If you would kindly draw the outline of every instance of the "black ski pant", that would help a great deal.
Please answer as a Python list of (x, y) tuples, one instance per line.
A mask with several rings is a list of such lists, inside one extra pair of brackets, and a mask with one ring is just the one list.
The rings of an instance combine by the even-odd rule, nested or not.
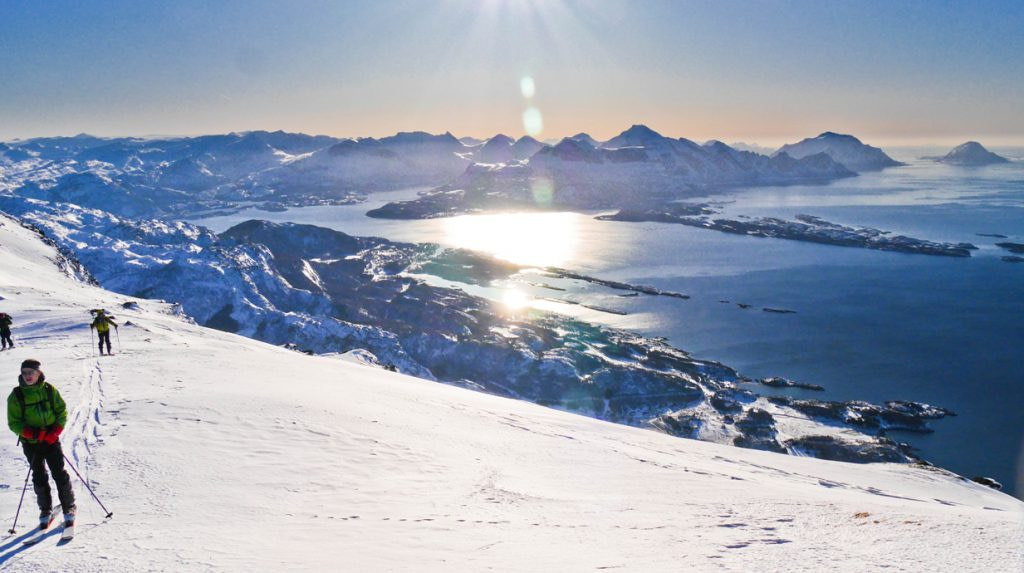
[(108, 354), (111, 353), (111, 349), (110, 330), (98, 333), (99, 341), (99, 351), (102, 355), (103, 351), (104, 341), (106, 342), (106, 351)]
[(11, 330), (0, 330), (0, 343), (2, 343), (1, 347), (6, 349), (9, 345), (12, 349), (14, 346), (13, 342), (11, 338)]
[(58, 496), (64, 513), (68, 513), (75, 505), (75, 499), (70, 478), (65, 466), (64, 457), (60, 441), (53, 444), (39, 443), (33, 444), (23, 441), (22, 444), (24, 452), (31, 466), (34, 489), (40, 510), (47, 512), (52, 509), (52, 499), (47, 470), (48, 465), (57, 486)]

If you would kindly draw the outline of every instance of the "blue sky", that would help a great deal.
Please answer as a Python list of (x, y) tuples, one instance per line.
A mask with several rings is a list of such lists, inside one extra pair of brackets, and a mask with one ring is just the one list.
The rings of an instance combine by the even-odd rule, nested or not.
[[(957, 143), (970, 138), (997, 144), (1024, 144), (1024, 2), (721, 2), (483, 0), (340, 2), (19, 2), (0, 0), (0, 139), (86, 132), (101, 135), (201, 134), (258, 129), (279, 129), (344, 136), (385, 135), (401, 130), (451, 131), (458, 135), (524, 134), (523, 112), (530, 107), (540, 111), (543, 139), (584, 131), (604, 139), (635, 123), (645, 123), (667, 135), (777, 144), (828, 130), (847, 132), (878, 143)], [(521, 79), (532, 77), (537, 91), (529, 99), (522, 94)]]

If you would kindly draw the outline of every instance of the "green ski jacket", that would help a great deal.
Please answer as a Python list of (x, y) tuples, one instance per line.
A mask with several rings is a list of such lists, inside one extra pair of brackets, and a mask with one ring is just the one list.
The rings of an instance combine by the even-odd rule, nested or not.
[[(45, 375), (41, 374), (38, 382), (30, 386), (25, 384), (23, 378), (19, 375), (19, 385), (24, 397), (24, 408), (16, 393), (12, 391), (7, 399), (8, 425), (11, 431), (20, 437), (24, 428), (39, 430), (48, 429), (55, 425), (65, 426), (67, 419), (66, 405), (57, 389), (45, 381)], [(52, 393), (52, 403), (47, 391), (46, 386), (50, 386)], [(38, 440), (21, 438), (29, 443), (38, 443)]]

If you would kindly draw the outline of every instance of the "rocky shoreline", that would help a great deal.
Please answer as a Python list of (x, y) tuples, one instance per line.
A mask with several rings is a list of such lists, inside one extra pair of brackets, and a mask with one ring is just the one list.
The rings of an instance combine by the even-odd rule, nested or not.
[(841, 246), (907, 253), (954, 257), (969, 257), (977, 247), (969, 243), (941, 243), (899, 235), (868, 227), (851, 227), (833, 223), (812, 215), (797, 215), (795, 221), (768, 217), (741, 221), (729, 219), (712, 219), (705, 213), (707, 205), (670, 204), (665, 206), (645, 209), (624, 209), (614, 214), (597, 216), (598, 220), (636, 222), (647, 221), (679, 224), (747, 236), (777, 238)]

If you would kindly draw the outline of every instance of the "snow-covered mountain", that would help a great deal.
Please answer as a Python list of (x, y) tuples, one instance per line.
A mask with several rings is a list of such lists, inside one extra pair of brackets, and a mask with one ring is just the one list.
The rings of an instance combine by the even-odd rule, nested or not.
[[(30, 229), (0, 215), (0, 306), (15, 317), (15, 350), (0, 353), (0, 367), (12, 384), (21, 360), (37, 358), (68, 404), (69, 418), (62, 439), (66, 453), (113, 515), (109, 521), (76, 478), (78, 533), (72, 544), (57, 548), (55, 535), (28, 549), (19, 542), (28, 535), (32, 512), (23, 510), (16, 533), (0, 544), (0, 563), (7, 572), (31, 571), (476, 570), (523, 571), (616, 569), (630, 571), (689, 569), (829, 571), (919, 570), (1016, 571), (1022, 566), (1024, 503), (938, 469), (902, 464), (846, 464), (687, 440), (397, 374), (332, 357), (308, 356), (196, 325), (180, 316), (172, 305), (115, 294), (71, 278), (54, 263), (62, 256)], [(12, 522), (27, 464), (13, 441), (0, 450), (0, 501)], [(121, 320), (116, 357), (97, 358), (92, 354), (87, 308), (113, 308)], [(201, 258), (206, 236), (194, 236), (182, 246)], [(195, 230), (179, 226), (150, 232), (185, 238)], [(142, 231), (127, 223), (121, 237)]]
[(515, 157), (520, 160), (527, 160), (547, 145), (528, 135), (520, 138), (513, 145), (513, 149), (515, 153)]
[(475, 162), (482, 163), (505, 163), (516, 158), (516, 154), (512, 148), (516, 141), (511, 138), (503, 134), (499, 134), (486, 141), (473, 157)]
[(1009, 162), (1009, 160), (1003, 157), (989, 151), (978, 142), (970, 141), (956, 147), (944, 156), (936, 160), (950, 165), (969, 166), (979, 166)]
[(405, 187), (441, 185), (465, 170), (472, 161), (464, 155), (471, 150), (451, 134), (434, 135), (422, 132), (405, 132), (379, 139), (371, 138), (347, 139), (288, 163), (279, 169), (262, 173), (254, 178), (259, 186), (271, 188), (286, 196), (342, 197), (353, 192), (360, 193)]
[(14, 147), (12, 147), (0, 141), (0, 165), (8, 165), (19, 162), (25, 161), (30, 159), (34, 156), (27, 151)]
[(747, 151), (764, 155), (770, 155), (774, 152), (773, 148), (768, 147), (754, 143), (738, 142), (732, 142), (727, 145), (733, 148), (742, 151)]
[[(573, 140), (581, 142), (586, 144), (592, 147), (601, 147), (601, 143), (585, 132), (581, 132), (567, 138)], [(558, 143), (557, 141), (554, 143)]]
[(816, 137), (804, 139), (797, 143), (784, 145), (774, 153), (773, 157), (785, 154), (797, 159), (821, 153), (825, 153), (838, 163), (855, 172), (872, 171), (905, 164), (894, 160), (887, 155), (879, 148), (864, 144), (857, 138), (851, 135), (839, 134), (831, 132), (824, 132)]
[[(527, 136), (515, 141), (500, 133), (481, 144), (467, 145), (449, 133), (405, 132), (382, 138), (337, 139), (323, 136), (262, 131), (165, 139), (74, 137), (40, 138), (6, 143), (0, 150), (0, 192), (88, 206), (131, 217), (176, 217), (256, 206), (276, 211), (288, 206), (358, 202), (368, 193), (407, 187), (435, 188), (443, 195), (426, 198), (425, 206), (446, 205), (414, 216), (434, 216), (480, 208), (562, 205), (573, 208), (635, 207), (638, 203), (660, 202), (737, 185), (766, 185), (829, 180), (853, 174), (826, 156), (791, 157), (784, 154), (770, 157), (738, 150), (716, 141), (701, 146), (689, 140), (664, 137), (646, 126), (636, 125), (602, 144), (583, 132), (552, 147)], [(423, 204), (377, 213), (405, 217)]]
[(831, 180), (855, 174), (822, 153), (796, 159), (784, 153), (771, 157), (734, 149), (718, 141), (702, 146), (684, 138), (667, 138), (643, 125), (635, 125), (596, 148), (583, 134), (540, 149), (525, 164), (491, 165), (473, 165), (452, 182), (412, 202), (390, 204), (371, 212), (371, 216), (394, 218), (427, 218), (485, 209), (559, 206), (586, 209), (621, 208), (662, 203), (684, 197), (710, 193), (717, 189), (739, 185), (765, 185)]
[(339, 141), (334, 138), (277, 132), (256, 131), (248, 133), (165, 139), (101, 138), (85, 135), (72, 137), (40, 138), (5, 144), (0, 161), (0, 190), (35, 198), (75, 203), (129, 216), (171, 216), (197, 211), (235, 207), (241, 203), (250, 204), (275, 194), (275, 189), (259, 188), (257, 175), (271, 171)]

